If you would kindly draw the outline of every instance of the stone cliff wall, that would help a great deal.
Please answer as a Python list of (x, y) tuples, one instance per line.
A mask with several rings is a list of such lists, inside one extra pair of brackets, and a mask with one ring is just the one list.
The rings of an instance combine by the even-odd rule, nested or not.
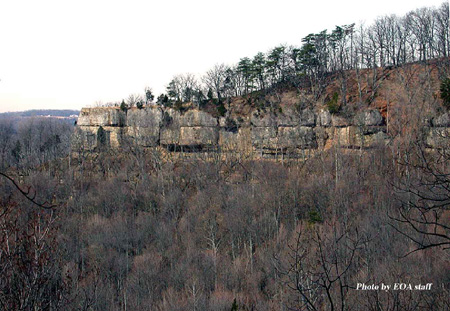
[[(364, 110), (350, 118), (331, 114), (325, 110), (316, 111), (305, 109), (301, 111), (287, 110), (279, 114), (268, 113), (262, 114), (255, 112), (246, 117), (222, 117), (216, 118), (206, 112), (194, 109), (182, 113), (173, 109), (153, 106), (140, 109), (132, 109), (124, 112), (116, 108), (83, 108), (78, 119), (77, 128), (74, 141), (78, 144), (75, 148), (96, 151), (107, 148), (117, 148), (124, 147), (128, 144), (136, 144), (143, 147), (163, 147), (171, 151), (179, 151), (198, 152), (219, 150), (223, 152), (236, 152), (255, 155), (259, 157), (270, 157), (276, 155), (283, 155), (294, 157), (310, 152), (327, 149), (334, 145), (344, 148), (360, 149), (386, 143), (390, 140), (387, 134), (385, 121), (378, 110)], [(431, 120), (426, 141), (432, 147), (438, 146), (449, 136), (450, 120), (448, 112)]]

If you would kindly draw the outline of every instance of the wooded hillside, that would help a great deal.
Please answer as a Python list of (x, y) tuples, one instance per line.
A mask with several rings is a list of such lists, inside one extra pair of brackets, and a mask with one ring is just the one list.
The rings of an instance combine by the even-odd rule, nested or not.
[[(154, 104), (170, 109), (191, 123), (190, 114), (209, 114), (208, 120), (220, 120), (257, 117), (260, 122), (275, 120), (289, 111), (322, 110), (335, 119), (334, 129), (346, 127), (342, 122), (367, 109), (378, 112), (380, 125), (361, 126), (364, 135), (373, 134), (373, 127), (385, 127), (386, 140), (363, 148), (343, 148), (339, 143), (318, 149), (308, 157), (257, 159), (239, 152), (227, 153), (219, 149), (202, 153), (146, 147), (137, 140), (129, 139), (118, 148), (76, 148), (73, 127), (53, 119), (31, 118), (16, 124), (5, 118), (0, 121), (0, 310), (446, 310), (450, 310), (449, 265), (450, 229), (450, 155), (448, 2), (439, 7), (420, 9), (401, 17), (381, 17), (371, 27), (342, 26), (329, 33), (323, 32), (306, 37), (301, 48), (278, 47), (269, 53), (242, 59), (235, 68), (218, 65), (205, 76), (201, 87), (188, 75), (175, 77), (155, 104), (151, 90), (141, 97), (133, 96), (113, 108), (97, 108), (133, 117)], [(122, 118), (109, 115), (96, 118), (83, 117), (80, 127), (100, 120), (123, 130)], [(431, 130), (437, 145), (428, 142)]]

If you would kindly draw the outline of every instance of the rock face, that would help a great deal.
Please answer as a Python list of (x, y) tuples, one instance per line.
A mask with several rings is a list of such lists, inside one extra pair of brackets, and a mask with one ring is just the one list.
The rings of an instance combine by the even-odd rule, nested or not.
[[(202, 148), (214, 146), (218, 144), (219, 136), (218, 120), (207, 113), (196, 110), (191, 110), (183, 114), (172, 109), (165, 109), (162, 113), (164, 121), (158, 129), (160, 136), (160, 145), (177, 148), (177, 146), (189, 148)], [(146, 108), (143, 110), (153, 109), (155, 108)]]
[(377, 110), (367, 110), (369, 111), (364, 111), (357, 114), (355, 120), (355, 124), (359, 125), (368, 126), (379, 126), (383, 124), (383, 119), (379, 111)]
[(450, 117), (449, 112), (448, 112), (434, 118), (432, 121), (432, 125), (435, 127), (450, 127)]
[[(246, 118), (214, 117), (206, 112), (194, 109), (183, 113), (173, 109), (153, 106), (140, 109), (130, 109), (126, 113), (116, 108), (85, 108), (81, 110), (74, 140), (74, 148), (94, 151), (109, 148), (118, 148), (134, 145), (150, 148), (160, 147), (172, 151), (183, 151), (198, 152), (219, 150), (223, 152), (235, 152), (263, 157), (283, 155), (296, 157), (306, 152), (330, 148), (333, 144), (343, 148), (359, 149), (387, 143), (389, 139), (386, 133), (386, 126), (383, 118), (378, 110), (367, 110), (359, 112), (352, 118), (331, 114), (326, 110), (315, 111), (307, 109), (301, 111), (287, 110), (279, 114), (270, 113), (262, 114), (255, 112)], [(437, 131), (448, 133), (449, 118), (446, 114), (431, 120), (430, 136), (427, 140), (430, 146), (439, 143), (432, 134)]]
[(127, 115), (122, 111), (118, 109), (93, 108), (92, 108), (83, 108), (80, 113), (77, 123), (80, 126), (126, 126), (126, 119)]
[(160, 137), (159, 135), (163, 117), (163, 112), (159, 109), (139, 109), (137, 110), (130, 110), (127, 114), (127, 134), (139, 145), (146, 147), (153, 147), (158, 146)]

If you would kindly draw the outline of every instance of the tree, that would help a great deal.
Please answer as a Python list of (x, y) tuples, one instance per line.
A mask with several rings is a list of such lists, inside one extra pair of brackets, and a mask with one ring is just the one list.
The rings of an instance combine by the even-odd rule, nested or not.
[(208, 90), (207, 96), (208, 100), (212, 100), (214, 99), (214, 95), (212, 90), (210, 87)]
[(28, 211), (22, 207), (16, 206), (13, 201), (6, 206), (2, 206), (2, 215), (0, 223), (0, 238), (1, 244), (0, 271), (2, 275), (0, 283), (0, 305), (6, 310), (43, 310), (61, 307), (64, 302), (63, 298), (67, 293), (68, 287), (61, 272), (61, 254), (57, 254), (55, 216), (51, 213), (47, 213), (35, 210)]
[[(5, 198), (6, 193), (0, 197), (0, 270), (1, 275), (0, 282), (0, 304), (4, 310), (41, 310), (59, 308), (63, 305), (63, 301), (69, 290), (69, 285), (64, 278), (66, 277), (62, 272), (62, 254), (58, 253), (57, 240), (58, 228), (56, 224), (57, 217), (54, 204), (38, 199), (36, 195), (37, 191), (31, 187), (21, 187), (13, 178), (0, 171), (0, 177), (12, 184), (22, 196), (15, 198), (11, 191)], [(32, 207), (27, 207), (22, 198), (31, 203)], [(5, 185), (0, 182), (0, 187), (5, 191)]]
[(272, 49), (269, 53), (267, 57), (267, 69), (268, 73), (271, 77), (271, 84), (273, 85), (283, 80), (284, 78), (283, 65), (284, 67), (284, 56), (285, 48), (284, 46), (280, 46)]
[(154, 96), (152, 92), (152, 89), (148, 87), (145, 88), (146, 103), (148, 104), (148, 103), (153, 101), (154, 100)]
[[(14, 133), (12, 121), (8, 120), (0, 120), (0, 155), (1, 159), (0, 164), (0, 169), (5, 169), (7, 165), (8, 159), (8, 155), (10, 148), (11, 150), (13, 135)], [(16, 145), (17, 147), (17, 142)]]
[(189, 73), (185, 73), (187, 74), (181, 75), (181, 80), (182, 98), (184, 102), (189, 102), (193, 100), (195, 92), (198, 88), (198, 84), (197, 79), (194, 74)]
[(22, 157), (22, 149), (21, 145), (20, 140), (17, 140), (15, 145), (11, 152), (12, 155), (16, 165), (19, 165)]
[(316, 34), (310, 34), (302, 39), (303, 45), (299, 51), (298, 56), (299, 62), (301, 67), (305, 73), (311, 76), (317, 72), (317, 67), (320, 63), (316, 46)]
[(243, 83), (243, 94), (248, 94), (253, 89), (254, 85), (254, 79), (252, 61), (247, 57), (243, 58), (241, 58), (237, 66), (237, 73), (242, 77)]
[(234, 65), (234, 66), (228, 68), (226, 73), (225, 86), (228, 92), (228, 96), (232, 97), (233, 96), (240, 96), (244, 94), (245, 84), (244, 80), (244, 76), (240, 73), (238, 69), (238, 65)]
[(266, 62), (264, 54), (262, 52), (258, 52), (254, 57), (252, 61), (252, 65), (254, 73), (255, 76), (258, 82), (258, 89), (263, 90), (266, 88), (266, 79), (265, 74), (266, 66)]
[(223, 102), (222, 101), (218, 103), (217, 110), (220, 116), (225, 116), (225, 115), (227, 111), (227, 109), (225, 107)]
[(436, 32), (436, 36), (438, 55), (441, 56), (446, 57), (450, 55), (450, 41), (449, 26), (450, 28), (449, 3), (447, 2), (443, 2), (437, 11), (433, 11), (433, 18), (436, 22), (435, 21)]
[(237, 303), (236, 301), (236, 297), (233, 301), (232, 308), (231, 306), (231, 311), (238, 311), (238, 307), (239, 308)]
[(195, 91), (198, 87), (197, 78), (192, 74), (188, 73), (181, 75), (176, 75), (171, 81), (167, 87), (167, 93), (170, 99), (174, 101), (181, 102), (188, 102), (192, 100), (194, 96)]
[(208, 70), (202, 79), (208, 89), (214, 92), (220, 102), (222, 99), (222, 94), (224, 91), (225, 83), (227, 75), (228, 66), (224, 64), (216, 64), (212, 69)]
[(447, 136), (445, 139), (445, 145), (439, 150), (430, 153), (425, 151), (425, 145), (420, 142), (413, 143), (411, 147), (405, 154), (404, 158), (398, 159), (399, 163), (404, 169), (405, 174), (401, 178), (394, 186), (395, 187), (397, 196), (401, 203), (395, 213), (390, 213), (390, 218), (395, 222), (391, 224), (395, 230), (409, 239), (415, 244), (415, 248), (409, 253), (430, 248), (437, 248), (450, 249), (450, 222), (447, 216), (450, 209), (450, 154), (448, 153), (450, 142)]
[(168, 94), (160, 94), (157, 99), (157, 104), (163, 106), (167, 106), (169, 103), (169, 99), (167, 95)]
[(198, 108), (205, 103), (206, 98), (204, 94), (203, 93), (202, 89), (199, 88), (195, 90), (194, 93), (193, 98), (194, 96), (194, 102), (196, 103)]
[(123, 99), (120, 105), (120, 109), (125, 112), (128, 110), (128, 106), (125, 102)]
[[(347, 90), (347, 70), (351, 68), (352, 62), (350, 58), (352, 55), (351, 50), (353, 47), (353, 38), (354, 24), (349, 24), (351, 25), (336, 26), (329, 37), (329, 41), (332, 48), (331, 59), (331, 65), (334, 71), (338, 72), (341, 86), (341, 100), (343, 104), (346, 104)], [(350, 42), (348, 41), (350, 36)]]
[(179, 76), (175, 76), (170, 82), (167, 87), (167, 94), (170, 99), (175, 101), (179, 101), (181, 100), (182, 92), (181, 80)]
[(311, 227), (298, 229), (297, 236), (294, 242), (289, 245), (289, 253), (287, 263), (287, 269), (282, 272), (287, 276), (288, 288), (296, 294), (290, 299), (289, 307), (296, 310), (348, 310), (347, 303), (350, 291), (356, 284), (351, 280), (360, 263), (357, 259), (365, 240), (358, 234), (358, 230), (347, 228), (341, 223), (333, 222), (322, 225), (308, 225)]
[(314, 94), (316, 98), (320, 95), (322, 90), (325, 86), (323, 81), (329, 65), (328, 62), (328, 53), (327, 48), (328, 36), (325, 30), (318, 34), (310, 34), (302, 39), (303, 44), (301, 48), (299, 49), (297, 58), (298, 62), (296, 65), (309, 80), (312, 93)]
[(128, 108), (137, 107), (138, 102), (139, 103), (143, 105), (144, 100), (143, 99), (141, 95), (137, 94), (130, 94), (128, 97), (127, 102)]

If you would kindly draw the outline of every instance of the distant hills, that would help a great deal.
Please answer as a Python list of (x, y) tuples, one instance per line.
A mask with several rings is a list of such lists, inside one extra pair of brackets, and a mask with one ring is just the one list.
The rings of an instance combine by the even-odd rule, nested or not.
[(15, 112), (8, 112), (0, 113), (0, 121), (11, 122), (16, 125), (24, 121), (31, 119), (38, 119), (42, 120), (55, 121), (75, 125), (79, 115), (80, 111), (78, 110), (62, 110), (42, 109), (37, 110), (30, 110)]
[(16, 112), (10, 112), (0, 113), (0, 116), (5, 117), (9, 117), (7, 116), (14, 117), (50, 117), (63, 118), (76, 119), (78, 116), (80, 111), (78, 110), (63, 110), (41, 109), (35, 110), (37, 109), (33, 110), (29, 110)]

